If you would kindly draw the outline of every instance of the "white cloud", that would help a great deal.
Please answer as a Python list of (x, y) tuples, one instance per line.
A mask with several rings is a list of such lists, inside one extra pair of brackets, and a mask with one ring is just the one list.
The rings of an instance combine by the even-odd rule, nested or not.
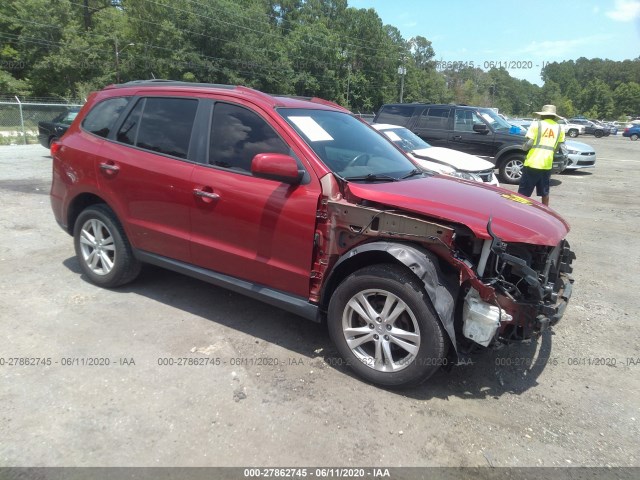
[(616, 0), (614, 9), (605, 13), (610, 18), (616, 21), (621, 21), (623, 22), (632, 21), (640, 17), (640, 0)]
[(588, 37), (584, 37), (565, 40), (557, 40), (533, 41), (515, 52), (520, 55), (528, 55), (536, 59), (551, 61), (572, 57), (580, 54), (579, 52), (586, 46), (597, 44), (601, 42), (609, 41), (613, 36), (610, 34), (599, 34)]

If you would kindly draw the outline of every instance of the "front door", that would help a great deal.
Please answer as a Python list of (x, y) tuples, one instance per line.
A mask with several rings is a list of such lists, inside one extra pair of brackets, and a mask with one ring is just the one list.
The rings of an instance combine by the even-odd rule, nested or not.
[[(454, 114), (453, 131), (449, 136), (449, 140), (447, 147), (455, 150), (474, 155), (486, 157), (492, 157), (496, 154), (495, 149), (494, 134), (490, 127), (473, 110), (467, 109), (456, 109)], [(473, 130), (474, 125), (484, 125), (487, 130), (484, 134)]]
[(251, 173), (251, 161), (257, 153), (281, 153), (295, 155), (272, 126), (254, 111), (236, 104), (218, 102), (214, 105), (207, 163), (195, 166), (192, 177), (194, 206), (191, 211), (193, 263), (202, 267), (286, 292), (308, 298), (314, 239), (316, 214), (321, 187), (314, 176), (307, 174), (301, 185), (293, 186), (278, 181), (254, 177)]

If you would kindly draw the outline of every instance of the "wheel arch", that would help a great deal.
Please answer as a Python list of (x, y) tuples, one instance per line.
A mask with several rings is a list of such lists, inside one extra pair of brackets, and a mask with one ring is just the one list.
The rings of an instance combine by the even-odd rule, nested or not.
[(66, 229), (69, 234), (73, 235), (76, 221), (81, 212), (90, 206), (97, 204), (104, 204), (111, 208), (105, 200), (99, 196), (93, 193), (86, 192), (78, 195), (71, 201), (67, 209), (67, 220)]
[(337, 261), (324, 285), (321, 296), (320, 307), (322, 311), (326, 312), (331, 296), (340, 283), (347, 277), (364, 266), (382, 263), (391, 263), (401, 266), (414, 275), (423, 286), (435, 311), (438, 320), (446, 332), (451, 346), (457, 352), (454, 324), (455, 307), (459, 289), (458, 272), (449, 265), (439, 261), (437, 256), (425, 248), (417, 245), (394, 242), (377, 241), (358, 246), (346, 253)]
[(499, 168), (504, 161), (509, 158), (514, 154), (522, 155), (523, 159), (526, 157), (526, 152), (523, 150), (521, 145), (511, 145), (506, 147), (505, 147), (498, 152), (495, 156), (495, 167)]

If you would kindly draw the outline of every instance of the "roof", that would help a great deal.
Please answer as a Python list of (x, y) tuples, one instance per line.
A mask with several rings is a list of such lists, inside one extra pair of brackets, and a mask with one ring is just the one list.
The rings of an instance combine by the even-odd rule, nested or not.
[(315, 108), (322, 109), (335, 109), (350, 113), (347, 109), (333, 102), (315, 97), (304, 97), (273, 95), (243, 86), (206, 83), (199, 83), (158, 79), (151, 80), (140, 80), (132, 81), (121, 84), (115, 84), (107, 86), (105, 90), (113, 89), (136, 88), (161, 88), (165, 90), (187, 90), (197, 93), (209, 93), (216, 90), (227, 93), (232, 93), (239, 96), (248, 97), (268, 104), (274, 108), (280, 107), (297, 108), (310, 108), (309, 103), (313, 103)]

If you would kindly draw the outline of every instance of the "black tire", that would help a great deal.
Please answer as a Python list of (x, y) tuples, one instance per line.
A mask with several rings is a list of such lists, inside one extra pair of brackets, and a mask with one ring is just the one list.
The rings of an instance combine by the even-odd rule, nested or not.
[(635, 141), (637, 141), (639, 137), (639, 135), (637, 134), (634, 134), (630, 135), (630, 140)]
[(604, 134), (605, 133), (601, 130), (597, 130), (594, 132), (594, 136), (597, 138), (601, 138)]
[(58, 138), (54, 136), (50, 137), (52, 138), (49, 138), (48, 144), (48, 148), (50, 149), (53, 142), (58, 140)]
[(579, 133), (578, 130), (574, 129), (570, 129), (568, 132), (569, 137), (574, 138), (578, 137)]
[(504, 183), (515, 185), (519, 184), (522, 173), (522, 168), (524, 164), (524, 155), (519, 153), (508, 155), (499, 165), (499, 173), (500, 181)]
[[(404, 387), (414, 385), (426, 380), (445, 363), (449, 343), (429, 299), (420, 282), (410, 271), (393, 264), (379, 264), (363, 268), (350, 275), (337, 287), (330, 300), (327, 319), (329, 333), (342, 359), (361, 377), (367, 381), (384, 387)], [(352, 308), (355, 296), (360, 295), (358, 305), (362, 306), (364, 297), (367, 305), (373, 308), (376, 318), (364, 317)], [(366, 329), (351, 336), (350, 341), (368, 339), (353, 348), (349, 346), (345, 329), (350, 327)], [(391, 315), (385, 316), (383, 306), (389, 300)], [(401, 312), (394, 319), (398, 308)], [(406, 346), (398, 346), (403, 340)], [(376, 356), (376, 350), (381, 354)]]
[(106, 204), (96, 204), (87, 208), (80, 213), (74, 225), (74, 244), (77, 258), (83, 272), (93, 284), (107, 288), (114, 288), (130, 282), (136, 278), (142, 266), (133, 254), (131, 246), (121, 225), (114, 212)]

